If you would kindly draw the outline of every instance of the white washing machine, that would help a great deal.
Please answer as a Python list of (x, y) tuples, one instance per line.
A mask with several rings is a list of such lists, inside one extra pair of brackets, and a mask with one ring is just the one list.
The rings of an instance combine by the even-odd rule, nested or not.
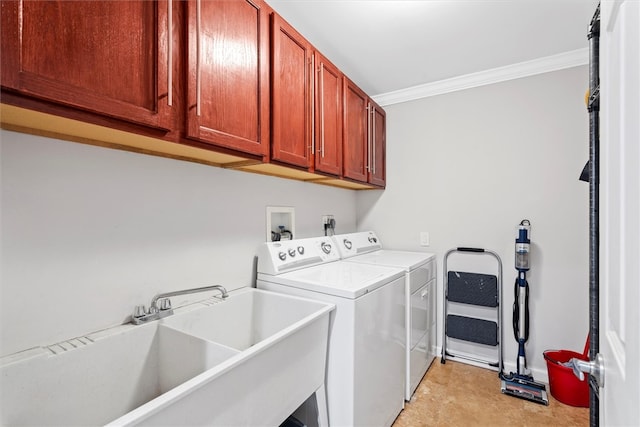
[(259, 249), (257, 284), (258, 288), (335, 303), (336, 309), (331, 313), (326, 385), (329, 424), (336, 427), (361, 426), (390, 426), (404, 406), (404, 271), (397, 268), (342, 262), (333, 242), (330, 237), (264, 243)]
[(403, 269), (405, 273), (405, 320), (406, 324), (405, 369), (405, 398), (408, 402), (436, 355), (436, 261), (435, 254), (429, 253), (388, 250), (383, 250), (379, 239), (372, 231), (332, 236), (343, 261), (380, 266), (389, 266)]

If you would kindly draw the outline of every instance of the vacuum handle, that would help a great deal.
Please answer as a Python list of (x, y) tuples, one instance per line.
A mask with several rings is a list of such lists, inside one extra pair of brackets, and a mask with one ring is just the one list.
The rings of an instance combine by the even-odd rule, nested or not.
[(485, 252), (485, 249), (481, 248), (462, 247), (458, 247), (457, 250), (463, 252), (473, 252), (480, 253)]

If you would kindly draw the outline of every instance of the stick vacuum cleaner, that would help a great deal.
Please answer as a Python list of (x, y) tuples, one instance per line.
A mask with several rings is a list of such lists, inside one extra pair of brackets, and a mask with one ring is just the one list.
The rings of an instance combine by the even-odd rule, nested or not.
[(514, 337), (518, 344), (517, 371), (506, 375), (501, 373), (501, 389), (502, 393), (546, 405), (549, 404), (545, 385), (535, 381), (529, 373), (526, 361), (525, 345), (529, 335), (529, 309), (528, 305), (529, 293), (529, 287), (526, 277), (526, 273), (529, 269), (530, 235), (530, 222), (524, 218), (518, 226), (518, 236), (515, 242), (515, 267), (518, 271), (518, 275), (515, 281), (514, 290), (513, 323)]

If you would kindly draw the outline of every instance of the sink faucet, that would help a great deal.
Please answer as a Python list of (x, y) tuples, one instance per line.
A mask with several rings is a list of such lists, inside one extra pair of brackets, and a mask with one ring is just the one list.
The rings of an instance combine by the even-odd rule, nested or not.
[[(217, 290), (221, 292), (221, 297), (225, 300), (228, 296), (228, 291), (222, 286), (216, 285), (202, 287), (156, 294), (152, 299), (148, 311), (145, 311), (144, 305), (137, 305), (132, 316), (132, 323), (137, 325), (140, 324), (166, 317), (173, 314), (173, 310), (169, 298), (175, 296)], [(160, 306), (158, 306), (158, 302), (160, 302)]]

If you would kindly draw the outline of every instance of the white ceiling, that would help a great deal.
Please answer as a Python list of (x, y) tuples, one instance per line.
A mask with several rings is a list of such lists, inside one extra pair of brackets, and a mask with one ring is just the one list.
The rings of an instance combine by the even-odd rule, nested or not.
[(599, 0), (314, 0), (266, 0), (272, 7), (368, 94), (373, 96), (411, 87), (545, 57), (588, 47), (587, 30)]

